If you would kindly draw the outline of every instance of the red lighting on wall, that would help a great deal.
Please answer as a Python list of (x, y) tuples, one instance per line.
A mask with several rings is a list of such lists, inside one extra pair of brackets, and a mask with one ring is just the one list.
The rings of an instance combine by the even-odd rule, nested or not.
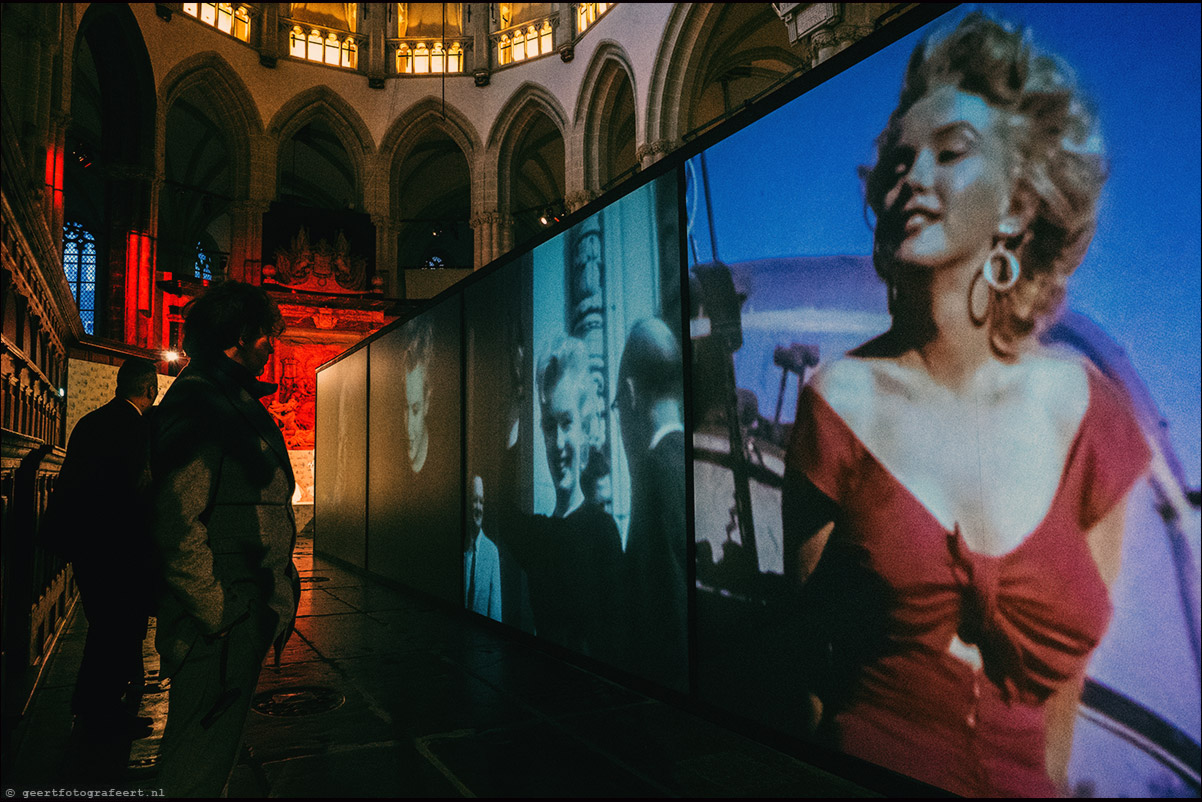
[(56, 212), (61, 213), (63, 209), (64, 165), (64, 155), (62, 149), (52, 145), (46, 150), (45, 180), (46, 186), (51, 197), (51, 203)]
[(125, 266), (125, 306), (126, 342), (142, 344), (137, 319), (139, 311), (148, 317), (151, 311), (151, 303), (155, 257), (154, 253), (155, 241), (149, 234), (139, 231), (131, 231), (127, 233)]

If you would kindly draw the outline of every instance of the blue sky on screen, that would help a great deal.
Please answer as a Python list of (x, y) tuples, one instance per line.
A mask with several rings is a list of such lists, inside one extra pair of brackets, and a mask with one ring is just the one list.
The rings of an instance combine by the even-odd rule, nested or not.
[[(1016, 4), (960, 7), (934, 22), (935, 27), (953, 23), (973, 8), (982, 8), (1001, 18), (1029, 26), (1036, 45), (1062, 56), (1077, 72), (1081, 83), (1098, 108), (1112, 170), (1099, 213), (1099, 229), (1086, 259), (1070, 283), (1069, 306), (1098, 322), (1125, 350), (1169, 423), (1173, 442), (1192, 486), (1199, 483), (1202, 364), (1202, 260), (1200, 188), (1200, 10), (1198, 5), (1108, 4)], [(863, 212), (863, 197), (857, 166), (872, 163), (874, 142), (896, 102), (906, 61), (923, 31), (901, 40), (709, 149), (706, 154), (719, 258), (729, 264), (768, 257), (871, 253), (871, 233)], [(700, 260), (708, 261), (712, 252), (703, 210), (698, 204), (692, 228)]]

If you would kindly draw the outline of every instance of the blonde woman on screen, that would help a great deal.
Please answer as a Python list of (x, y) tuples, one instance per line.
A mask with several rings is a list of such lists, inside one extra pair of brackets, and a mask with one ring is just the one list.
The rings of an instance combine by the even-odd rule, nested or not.
[(1035, 337), (1052, 318), (1091, 240), (1105, 169), (1098, 132), (1064, 64), (1035, 52), (1022, 33), (975, 13), (945, 37), (918, 45), (908, 67), (899, 104), (878, 141), (877, 163), (865, 173), (867, 204), (875, 214), (874, 263), (888, 289), (892, 328), (819, 371), (802, 394), (787, 463), (785, 497), (786, 571), (805, 581), (815, 572), (840, 572), (847, 600), (831, 615), (842, 622), (826, 647), (842, 681), (822, 693), (819, 732), (843, 751), (967, 796), (1047, 796), (1063, 788), (1075, 714), (1086, 663), (1110, 621), (1109, 586), (1117, 574), (1126, 495), (1147, 464), (1148, 450), (1122, 393), (1084, 362), (1044, 350)]

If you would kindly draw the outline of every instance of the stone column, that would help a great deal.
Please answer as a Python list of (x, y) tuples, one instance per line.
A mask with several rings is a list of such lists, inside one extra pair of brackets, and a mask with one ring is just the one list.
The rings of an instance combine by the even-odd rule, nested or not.
[(676, 149), (677, 144), (669, 139), (660, 139), (642, 144), (636, 148), (636, 159), (644, 170), (661, 159), (668, 153)]

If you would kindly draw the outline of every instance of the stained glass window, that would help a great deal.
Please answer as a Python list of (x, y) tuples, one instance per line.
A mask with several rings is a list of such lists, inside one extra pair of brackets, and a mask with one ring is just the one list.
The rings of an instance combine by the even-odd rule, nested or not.
[(202, 247), (201, 243), (197, 241), (193, 273), (196, 278), (206, 280), (213, 280), (213, 262), (211, 257)]
[(64, 246), (63, 267), (79, 310), (84, 329), (89, 335), (95, 332), (97, 260), (94, 236), (79, 223), (69, 222), (64, 225)]

